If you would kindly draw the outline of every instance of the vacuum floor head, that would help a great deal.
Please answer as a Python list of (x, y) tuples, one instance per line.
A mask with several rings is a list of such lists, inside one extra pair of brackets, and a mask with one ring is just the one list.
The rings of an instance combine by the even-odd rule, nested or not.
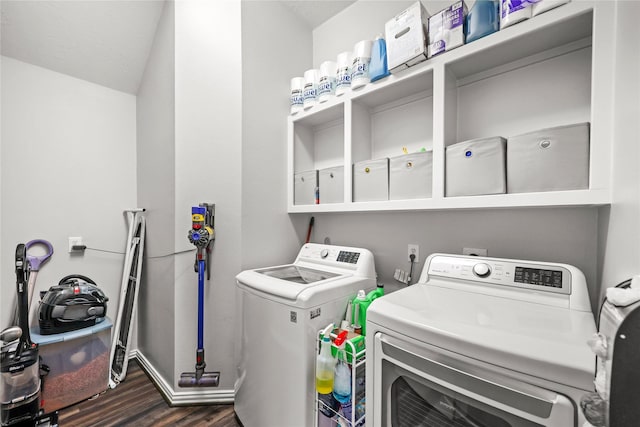
[(219, 372), (205, 372), (198, 376), (195, 372), (191, 372), (187, 373), (182, 373), (179, 382), (179, 387), (218, 387), (220, 374)]

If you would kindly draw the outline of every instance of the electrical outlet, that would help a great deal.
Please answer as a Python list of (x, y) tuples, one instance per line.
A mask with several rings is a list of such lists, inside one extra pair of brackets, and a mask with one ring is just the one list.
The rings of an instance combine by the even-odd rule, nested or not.
[(414, 263), (418, 263), (420, 262), (419, 257), (419, 245), (417, 244), (409, 244), (408, 247), (408, 260), (411, 261), (410, 255), (415, 255)]
[(68, 238), (69, 244), (68, 251), (70, 253), (78, 251), (73, 249), (73, 246), (79, 246), (83, 245), (82, 237), (70, 237)]
[(484, 256), (484, 257), (488, 256), (488, 250), (485, 248), (463, 248), (462, 254), (464, 255), (479, 256)]

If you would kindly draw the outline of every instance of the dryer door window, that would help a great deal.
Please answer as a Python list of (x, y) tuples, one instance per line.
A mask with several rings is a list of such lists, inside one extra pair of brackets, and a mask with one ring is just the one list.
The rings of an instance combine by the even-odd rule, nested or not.
[(453, 392), (445, 390), (435, 384), (428, 385), (423, 382), (416, 381), (409, 376), (399, 376), (394, 382), (391, 388), (391, 414), (392, 426), (399, 427), (433, 426), (452, 427), (541, 427), (541, 425), (515, 416), (468, 399)]
[(460, 361), (448, 363), (446, 355), (423, 348), (415, 347), (403, 341), (379, 333), (375, 335), (374, 350), (374, 375), (380, 374), (381, 393), (373, 393), (380, 404), (382, 426), (405, 427), (437, 426), (443, 427), (562, 427), (575, 424), (575, 409), (571, 401), (565, 396), (527, 384), (518, 384), (495, 373), (481, 372), (472, 366), (465, 367)]
[[(399, 367), (387, 366), (385, 370), (389, 373), (389, 369), (395, 371), (394, 380), (391, 385), (390, 402), (387, 406), (390, 410), (391, 426), (398, 427), (438, 426), (443, 427), (543, 427), (543, 425), (522, 418), (468, 397), (431, 382)], [(387, 364), (387, 360), (382, 363)]]

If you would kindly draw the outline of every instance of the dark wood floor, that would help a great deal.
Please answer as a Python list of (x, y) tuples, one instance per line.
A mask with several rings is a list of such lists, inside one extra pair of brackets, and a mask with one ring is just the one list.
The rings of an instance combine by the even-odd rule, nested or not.
[(240, 427), (233, 410), (233, 405), (211, 405), (180, 407), (170, 407), (135, 360), (130, 360), (126, 380), (113, 389), (106, 392), (94, 398), (61, 410), (59, 416), (59, 427), (65, 427), (152, 426), (190, 426)]

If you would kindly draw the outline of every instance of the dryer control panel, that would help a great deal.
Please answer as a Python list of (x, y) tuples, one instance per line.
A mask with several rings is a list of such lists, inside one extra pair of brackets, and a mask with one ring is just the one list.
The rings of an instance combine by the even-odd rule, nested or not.
[(459, 256), (448, 256), (440, 255), (430, 258), (427, 271), (428, 275), (486, 283), (525, 289), (533, 289), (538, 291), (565, 294), (571, 294), (572, 275), (568, 268), (559, 264), (534, 264), (530, 262), (492, 258)]
[(431, 254), (426, 261), (419, 282), (428, 285), (434, 283), (443, 287), (463, 287), (472, 291), (498, 295), (581, 311), (592, 311), (586, 281), (583, 273), (575, 267), (567, 264), (510, 259), (444, 254)]

